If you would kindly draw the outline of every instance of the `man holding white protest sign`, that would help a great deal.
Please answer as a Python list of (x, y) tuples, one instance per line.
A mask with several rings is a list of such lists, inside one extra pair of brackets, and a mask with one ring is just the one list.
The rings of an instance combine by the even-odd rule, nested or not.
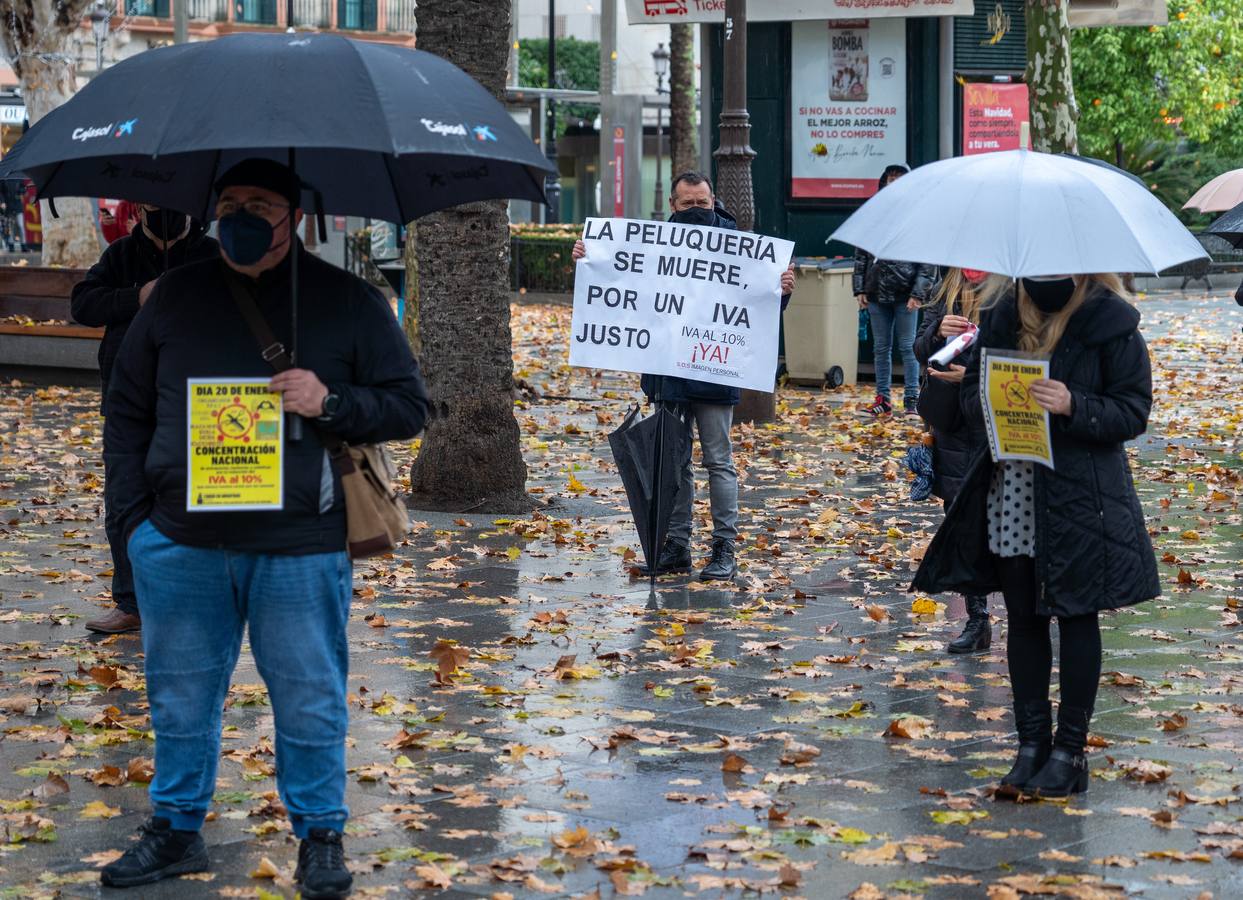
[[(593, 218), (586, 223), (583, 239), (576, 242), (572, 256), (578, 262), (570, 354), (571, 365), (642, 373), (642, 388), (651, 401), (680, 408), (687, 431), (696, 428), (708, 474), (714, 528), (711, 560), (699, 575), (705, 580), (731, 580), (736, 573), (735, 549), (738, 511), (737, 473), (733, 464), (730, 428), (741, 387), (770, 392), (774, 386), (780, 314), (793, 290), (792, 242), (737, 232), (735, 220), (717, 204), (707, 177), (690, 171), (673, 180), (669, 223)], [(656, 565), (656, 574), (689, 570), (692, 564), (690, 546), (694, 492), (694, 469), (688, 452), (674, 504), (667, 537)]]

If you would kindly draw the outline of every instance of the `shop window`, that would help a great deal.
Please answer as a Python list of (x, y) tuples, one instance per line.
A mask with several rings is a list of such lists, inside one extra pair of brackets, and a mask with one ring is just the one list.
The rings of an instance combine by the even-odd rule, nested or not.
[(146, 16), (162, 18), (169, 18), (169, 0), (126, 0), (125, 10), (128, 16)]
[(338, 29), (374, 31), (377, 27), (377, 0), (338, 0)]

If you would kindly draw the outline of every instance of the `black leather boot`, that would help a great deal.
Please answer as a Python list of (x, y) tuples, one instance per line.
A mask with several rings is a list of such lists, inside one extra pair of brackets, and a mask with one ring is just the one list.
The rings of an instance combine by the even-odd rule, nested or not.
[(966, 596), (965, 601), (968, 614), (968, 619), (963, 631), (959, 637), (947, 645), (947, 651), (952, 654), (966, 654), (984, 651), (991, 647), (991, 623), (987, 608), (987, 596)]
[(1089, 769), (1085, 751), (1092, 710), (1070, 706), (1059, 703), (1057, 731), (1052, 752), (1041, 770), (1027, 782), (1026, 791), (1039, 797), (1060, 798), (1076, 793), (1086, 793), (1088, 789)]
[[(655, 575), (689, 571), (692, 566), (692, 556), (688, 545), (672, 539), (667, 539), (662, 548), (659, 555)], [(652, 573), (648, 566), (644, 565), (639, 570), (642, 575), (649, 577)]]
[(712, 556), (709, 563), (700, 573), (701, 581), (724, 580), (732, 580), (738, 571), (735, 555), (735, 546), (734, 542), (722, 539), (715, 539), (712, 546)]
[(1044, 766), (1049, 758), (1052, 748), (1052, 707), (1049, 700), (1016, 702), (1014, 709), (1017, 730), (1019, 738), (1019, 748), (1015, 762), (1009, 773), (1001, 779), (1000, 784), (1004, 787), (1020, 790), (1028, 790), (1028, 783)]

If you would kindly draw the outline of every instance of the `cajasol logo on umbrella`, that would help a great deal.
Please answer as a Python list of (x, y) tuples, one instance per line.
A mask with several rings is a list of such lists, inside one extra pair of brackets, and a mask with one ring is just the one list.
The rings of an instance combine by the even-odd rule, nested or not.
[(71, 135), (72, 140), (83, 142), (111, 135), (116, 138), (133, 134), (134, 127), (139, 120), (135, 118), (118, 123), (110, 123), (106, 125), (98, 126), (79, 127), (74, 129)]
[(477, 142), (498, 142), (499, 140), (489, 125), (475, 125), (468, 130), (467, 125), (460, 123), (447, 123), (427, 118), (419, 119), (426, 130), (432, 133), (447, 137), (464, 137), (473, 136)]

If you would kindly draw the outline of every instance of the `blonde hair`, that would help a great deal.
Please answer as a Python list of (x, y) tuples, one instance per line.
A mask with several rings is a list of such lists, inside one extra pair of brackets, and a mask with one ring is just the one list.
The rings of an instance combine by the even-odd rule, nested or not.
[(1052, 314), (1044, 314), (1028, 296), (1020, 278), (1017, 289), (1017, 306), (1019, 321), (1018, 349), (1047, 355), (1055, 349), (1063, 336), (1069, 320), (1091, 294), (1102, 288), (1125, 298), (1129, 297), (1119, 275), (1109, 273), (1082, 275), (1068, 303), (1060, 310)]
[(1009, 279), (989, 273), (981, 283), (974, 284), (965, 277), (962, 269), (950, 267), (929, 304), (934, 305), (944, 301), (946, 315), (960, 315), (978, 326), (981, 311), (992, 306), (1010, 284)]

